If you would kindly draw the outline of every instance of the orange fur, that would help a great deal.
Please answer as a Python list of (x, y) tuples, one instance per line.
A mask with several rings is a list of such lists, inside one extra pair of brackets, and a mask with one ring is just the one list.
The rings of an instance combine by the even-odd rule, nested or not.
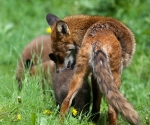
[[(109, 104), (109, 110), (108, 112), (110, 125), (117, 125), (117, 115), (116, 111), (120, 113), (128, 122), (135, 125), (139, 125), (140, 121), (138, 116), (136, 112), (131, 105), (122, 95), (119, 91), (120, 86), (122, 69), (130, 64), (135, 50), (135, 42), (134, 37), (131, 31), (123, 24), (115, 19), (107, 17), (93, 16), (78, 15), (74, 16), (67, 17), (62, 20), (56, 21), (52, 27), (51, 39), (52, 41), (52, 48), (55, 56), (57, 60), (59, 71), (67, 67), (68, 63), (73, 62), (71, 58), (76, 58), (75, 56), (71, 56), (71, 50), (76, 48), (80, 48), (79, 52), (77, 56), (74, 76), (71, 81), (71, 85), (67, 96), (63, 101), (60, 113), (61, 118), (67, 112), (71, 104), (73, 99), (82, 86), (83, 80), (87, 78), (90, 72), (92, 72), (95, 78), (97, 83), (92, 84), (93, 88), (99, 87), (99, 89), (96, 89), (96, 93), (97, 97), (95, 96), (93, 102), (98, 104), (96, 105), (97, 109), (91, 109), (95, 112), (101, 107), (97, 106), (101, 101), (101, 92), (105, 96)], [(97, 42), (99, 46), (96, 46), (94, 51), (98, 52), (102, 51), (106, 57), (99, 60), (99, 54), (95, 56), (92, 54), (93, 48)], [(104, 66), (101, 71), (100, 64), (104, 64)], [(99, 61), (97, 63), (93, 65), (93, 61), (97, 61), (95, 60)], [(63, 63), (59, 64), (59, 59), (61, 59)], [(113, 97), (116, 101), (116, 103), (113, 102)], [(50, 17), (46, 19), (50, 20)], [(98, 99), (99, 101), (94, 100)], [(128, 113), (132, 113), (129, 115)], [(88, 65), (91, 64), (91, 66)]]
[[(56, 56), (59, 55), (63, 60), (67, 55), (66, 51), (70, 48), (67, 46), (71, 44), (77, 46), (80, 48), (82, 43), (83, 38), (88, 28), (94, 24), (94, 23), (99, 22), (101, 23), (100, 27), (105, 27), (111, 29), (115, 34), (121, 45), (122, 49), (122, 58), (123, 67), (127, 67), (130, 63), (132, 59), (133, 55), (135, 51), (135, 40), (133, 35), (131, 31), (123, 24), (117, 20), (109, 17), (93, 16), (79, 15), (75, 15), (77, 16), (71, 16), (64, 18), (61, 22), (61, 20), (53, 24), (51, 35), (52, 47), (53, 51)], [(59, 31), (59, 29), (61, 26), (66, 24), (67, 26), (65, 30), (67, 31)]]

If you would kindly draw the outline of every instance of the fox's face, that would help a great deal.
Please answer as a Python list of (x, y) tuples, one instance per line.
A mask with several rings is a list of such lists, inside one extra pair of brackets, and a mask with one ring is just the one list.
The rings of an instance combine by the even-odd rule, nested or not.
[(74, 66), (76, 62), (76, 52), (77, 54), (76, 49), (73, 49), (69, 50), (71, 49), (66, 49), (66, 51), (54, 51), (53, 53), (49, 54), (50, 59), (54, 61), (56, 65), (56, 71), (59, 72), (63, 71), (65, 69), (74, 69)]
[(73, 69), (76, 61), (76, 57), (78, 49), (77, 45), (76, 45), (71, 36), (71, 34), (68, 25), (64, 21), (57, 19), (59, 18), (54, 15), (50, 14), (48, 14), (46, 18), (47, 20), (47, 21), (52, 28), (51, 36), (51, 40), (52, 44), (51, 44), (53, 52), (53, 53), (49, 55), (52, 61), (53, 60), (56, 64), (56, 68), (58, 73), (59, 72), (65, 69), (70, 68), (68, 69)]

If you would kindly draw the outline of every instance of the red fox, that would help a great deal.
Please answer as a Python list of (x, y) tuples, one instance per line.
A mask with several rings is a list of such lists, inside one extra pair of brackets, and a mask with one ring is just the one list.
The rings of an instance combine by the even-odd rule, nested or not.
[[(101, 93), (104, 95), (109, 105), (108, 118), (109, 116), (109, 125), (117, 125), (117, 112), (121, 114), (130, 124), (139, 125), (140, 123), (139, 117), (138, 115), (131, 105), (123, 96), (119, 91), (120, 86), (121, 82), (120, 78), (121, 78), (122, 69), (128, 66), (132, 59), (135, 49), (135, 43), (134, 36), (130, 30), (123, 24), (117, 20), (109, 17), (93, 16), (80, 15), (67, 17), (60, 21), (59, 18), (52, 14), (48, 14), (46, 17), (49, 24), (52, 28), (51, 36), (53, 55), (54, 60), (54, 56), (57, 63), (57, 70), (61, 71), (71, 65), (75, 64), (75, 71), (72, 79), (70, 85), (71, 83), (67, 97), (64, 100), (61, 107), (60, 116), (62, 117), (68, 110), (72, 102), (72, 100), (80, 89), (83, 83), (82, 83), (84, 78), (85, 80), (91, 71), (96, 80), (97, 84), (92, 85), (94, 88), (98, 87), (96, 92), (97, 94), (94, 99), (99, 100), (97, 106), (101, 101)], [(72, 52), (76, 50), (76, 48), (80, 48), (76, 58)], [(96, 106), (98, 107), (96, 110), (101, 107)]]
[(52, 83), (52, 78), (54, 77), (55, 69), (55, 63), (53, 61), (49, 60), (50, 61), (46, 61), (37, 65), (32, 65), (30, 69), (30, 75), (33, 76), (42, 76), (43, 80), (42, 78), (42, 85), (43, 93), (45, 93), (45, 92), (44, 89), (45, 91), (45, 87), (44, 78), (48, 83), (48, 85), (51, 89)]
[[(57, 73), (56, 72), (53, 78), (53, 82), (52, 82), (55, 95), (56, 101), (56, 105), (62, 106), (61, 105), (65, 97), (67, 96), (70, 84), (70, 82), (74, 72), (74, 70), (67, 69), (61, 72)], [(83, 85), (76, 96), (75, 97), (73, 101), (73, 104), (72, 105), (76, 108), (74, 109), (78, 109), (76, 110), (80, 112), (82, 111), (83, 114), (89, 112), (90, 103), (91, 99), (90, 94), (90, 86), (88, 82), (89, 81), (84, 81)]]
[[(49, 55), (51, 53), (52, 53), (50, 36), (48, 35), (41, 35), (43, 36), (39, 36), (31, 41), (24, 49), (22, 52), (20, 59), (18, 63), (18, 65), (16, 69), (16, 75), (15, 73), (16, 79), (18, 82), (18, 88), (21, 89), (22, 87), (22, 81), (24, 78), (24, 70), (25, 68), (29, 68), (33, 66), (32, 71), (33, 72), (35, 73), (35, 71), (33, 71), (38, 63), (42, 63), (44, 64), (41, 65), (46, 65), (48, 66), (44, 66), (42, 67), (47, 67), (49, 66), (51, 70), (50, 74), (53, 74), (55, 66), (53, 62), (53, 61), (50, 60)], [(40, 61), (41, 61), (41, 62), (37, 62)], [(44, 63), (42, 62), (45, 62), (46, 63)]]

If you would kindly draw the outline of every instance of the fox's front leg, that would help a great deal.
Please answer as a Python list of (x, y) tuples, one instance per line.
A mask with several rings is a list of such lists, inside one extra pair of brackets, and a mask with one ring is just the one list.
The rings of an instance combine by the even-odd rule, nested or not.
[(89, 49), (91, 49), (87, 46), (88, 47), (83, 46), (85, 47), (80, 49), (78, 54), (77, 61), (75, 69), (75, 72), (71, 82), (69, 91), (67, 96), (64, 100), (61, 107), (60, 113), (60, 117), (61, 117), (66, 114), (71, 104), (73, 99), (82, 86), (83, 82), (83, 80), (87, 78), (90, 71), (90, 69), (88, 65), (89, 57)]
[(66, 114), (71, 104), (73, 99), (82, 86), (83, 82), (83, 79), (85, 74), (81, 73), (83, 74), (75, 74), (71, 82), (71, 85), (67, 96), (64, 100), (61, 106), (60, 114), (60, 118), (61, 117)]

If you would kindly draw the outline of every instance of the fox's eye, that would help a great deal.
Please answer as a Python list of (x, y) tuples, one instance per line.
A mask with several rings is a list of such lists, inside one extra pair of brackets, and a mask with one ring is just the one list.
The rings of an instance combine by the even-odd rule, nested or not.
[(63, 64), (64, 63), (64, 59), (59, 55), (57, 55), (58, 62), (61, 64)]
[(73, 51), (73, 49), (69, 49), (66, 51)]

